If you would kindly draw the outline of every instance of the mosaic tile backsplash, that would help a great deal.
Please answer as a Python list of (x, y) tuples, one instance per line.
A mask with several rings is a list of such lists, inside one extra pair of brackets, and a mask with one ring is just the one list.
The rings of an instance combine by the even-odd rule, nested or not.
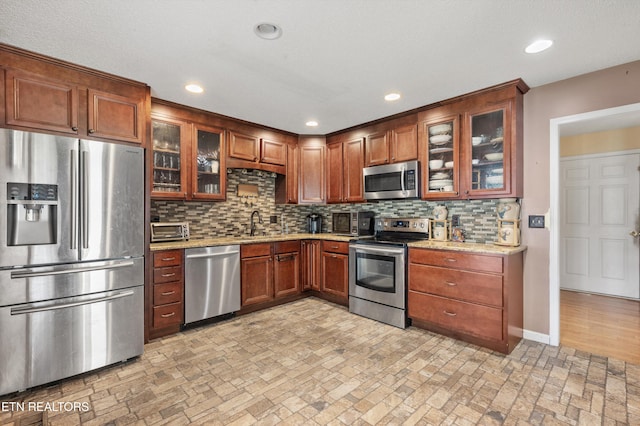
[[(323, 216), (323, 232), (331, 232), (331, 213), (353, 210), (364, 211), (374, 211), (378, 217), (432, 217), (432, 210), (437, 205), (445, 205), (449, 211), (449, 218), (454, 214), (460, 215), (460, 226), (464, 231), (466, 241), (480, 243), (497, 242), (497, 231), (496, 208), (499, 200), (495, 199), (482, 200), (428, 201), (417, 200), (403, 201), (384, 201), (373, 203), (343, 204), (335, 205), (275, 205), (275, 174), (254, 170), (232, 169), (227, 177), (227, 201), (221, 202), (151, 200), (151, 217), (158, 217), (162, 221), (189, 221), (192, 238), (211, 238), (225, 236), (245, 236), (250, 234), (250, 215), (255, 209), (259, 212), (263, 223), (257, 223), (256, 235), (267, 235), (306, 232), (306, 216), (311, 213), (318, 213)], [(249, 184), (258, 186), (258, 197), (237, 197), (237, 184)], [(270, 223), (271, 216), (275, 216), (276, 223)]]

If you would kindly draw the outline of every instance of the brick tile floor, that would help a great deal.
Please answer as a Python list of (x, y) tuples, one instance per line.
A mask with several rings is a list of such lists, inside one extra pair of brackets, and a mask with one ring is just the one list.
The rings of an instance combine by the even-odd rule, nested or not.
[[(407, 425), (526, 425), (604, 425), (640, 424), (640, 366), (563, 347), (555, 347), (524, 340), (507, 356), (412, 327), (402, 330), (351, 314), (345, 308), (314, 298), (307, 298), (296, 302), (190, 330), (146, 344), (144, 355), (138, 359), (54, 384), (0, 399), (7, 403), (83, 403), (88, 410), (51, 410), (41, 413), (50, 425), (171, 425), (192, 424), (237, 425), (259, 424), (310, 425), (371, 425), (384, 424)], [(33, 424), (34, 411), (4, 410), (0, 414), (0, 424)]]

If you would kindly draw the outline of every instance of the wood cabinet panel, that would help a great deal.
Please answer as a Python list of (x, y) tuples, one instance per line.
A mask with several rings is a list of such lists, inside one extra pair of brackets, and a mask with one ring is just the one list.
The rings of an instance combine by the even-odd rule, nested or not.
[(274, 295), (276, 298), (299, 293), (300, 291), (300, 257), (299, 250), (292, 252), (277, 254), (274, 257)]
[(278, 165), (285, 166), (287, 161), (287, 144), (279, 141), (271, 140), (262, 138), (261, 141), (261, 151), (260, 162)]
[(417, 292), (409, 291), (408, 304), (408, 313), (409, 317), (419, 318), (445, 328), (492, 340), (503, 340), (503, 332), (502, 309), (498, 308), (479, 305)]
[(363, 139), (359, 139), (351, 140), (343, 143), (343, 174), (342, 178), (344, 182), (343, 197), (343, 202), (351, 203), (364, 201), (363, 186), (363, 176), (362, 172), (364, 167), (365, 145)]
[(154, 284), (153, 289), (153, 302), (154, 306), (162, 305), (179, 302), (183, 301), (183, 292), (184, 284), (182, 280), (177, 281), (159, 284)]
[(183, 274), (182, 269), (182, 265), (178, 266), (174, 266), (158, 268), (154, 268), (153, 275), (153, 279), (155, 284), (181, 280)]
[(184, 310), (183, 306), (184, 296), (184, 250), (178, 249), (152, 252), (152, 287), (146, 292), (147, 296), (146, 303), (148, 307), (146, 312), (149, 317), (147, 324), (149, 328), (148, 334), (151, 338), (155, 338), (171, 334), (179, 331), (184, 319)]
[(153, 317), (152, 326), (157, 329), (183, 324), (183, 306), (182, 302), (172, 303), (172, 304), (157, 306), (153, 307)]
[(322, 254), (322, 270), (321, 291), (335, 296), (341, 299), (344, 303), (348, 302), (348, 255), (323, 251)]
[(378, 133), (368, 135), (366, 141), (366, 166), (372, 166), (385, 164), (389, 163), (389, 144), (388, 133), (385, 131)]
[(260, 256), (270, 256), (272, 253), (272, 243), (258, 243), (254, 244), (243, 244), (240, 248), (240, 252), (241, 258), (255, 257)]
[(290, 241), (283, 241), (274, 243), (274, 253), (279, 254), (285, 253), (300, 252), (300, 240), (292, 240)]
[(424, 265), (412, 264), (409, 276), (409, 289), (420, 292), (424, 292), (445, 297), (501, 307), (503, 306), (503, 275), (495, 275)]
[(7, 124), (19, 126), (30, 127), (78, 135), (78, 89), (76, 85), (47, 79), (37, 75), (11, 70), (7, 70), (5, 83), (6, 91), (6, 116)]
[(322, 250), (328, 252), (344, 254), (349, 254), (349, 242), (324, 240), (322, 243)]
[(318, 240), (306, 240), (301, 242), (302, 252), (302, 282), (303, 290), (311, 290), (320, 291), (321, 287), (321, 242)]
[(326, 148), (326, 183), (326, 199), (327, 203), (339, 203), (343, 201), (343, 189), (344, 185), (343, 178), (343, 147), (341, 143), (329, 144)]
[(473, 270), (477, 271), (497, 273), (501, 274), (503, 271), (503, 260), (502, 256), (496, 255), (487, 255), (471, 253), (466, 253), (441, 250), (409, 250), (409, 263), (419, 263), (450, 268)]
[(182, 265), (183, 261), (184, 251), (181, 249), (177, 250), (166, 250), (155, 252), (153, 254), (153, 266), (157, 268), (160, 267)]
[(274, 298), (272, 257), (270, 256), (263, 256), (247, 258), (241, 260), (241, 296), (242, 306), (270, 301)]
[(411, 125), (401, 127), (391, 130), (391, 143), (390, 148), (391, 162), (400, 162), (414, 160), (418, 160), (417, 125), (413, 124)]
[(141, 143), (143, 138), (143, 132), (145, 119), (144, 114), (144, 99), (134, 99), (105, 92), (92, 89), (88, 89), (88, 133), (94, 137), (113, 139), (130, 142)]
[(230, 131), (229, 134), (229, 156), (238, 159), (254, 162), (258, 160), (260, 153), (260, 143), (259, 138), (252, 136)]
[(300, 154), (299, 185), (299, 204), (321, 204), (325, 202), (325, 145), (302, 143), (299, 147)]

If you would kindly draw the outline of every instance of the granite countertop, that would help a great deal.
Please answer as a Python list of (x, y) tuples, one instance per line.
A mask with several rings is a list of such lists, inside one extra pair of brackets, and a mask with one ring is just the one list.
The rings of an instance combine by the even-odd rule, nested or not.
[[(235, 244), (265, 243), (282, 241), (297, 240), (324, 240), (348, 242), (355, 238), (351, 236), (344, 236), (327, 233), (320, 234), (298, 233), (293, 234), (280, 234), (268, 236), (242, 237), (222, 237), (195, 239), (184, 241), (153, 243), (150, 244), (150, 250), (155, 251), (173, 249), (177, 249), (194, 248)], [(512, 246), (502, 246), (494, 244), (485, 244), (462, 242), (447, 242), (431, 240), (426, 241), (412, 242), (407, 245), (411, 248), (420, 248), (437, 249), (478, 253), (508, 255), (527, 250), (527, 246), (510, 247)]]

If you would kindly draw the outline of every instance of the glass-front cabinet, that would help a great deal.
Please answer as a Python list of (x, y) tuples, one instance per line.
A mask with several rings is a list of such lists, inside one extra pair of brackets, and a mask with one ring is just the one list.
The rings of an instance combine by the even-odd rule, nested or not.
[(152, 119), (152, 128), (153, 169), (152, 186), (152, 193), (155, 198), (184, 198), (186, 194), (186, 183), (187, 177), (186, 168), (184, 163), (186, 143), (185, 139), (188, 139), (188, 134), (189, 126), (177, 121), (158, 119)]
[(434, 121), (428, 121), (423, 124), (427, 143), (427, 163), (423, 170), (427, 171), (423, 180), (423, 198), (430, 199), (456, 198), (459, 193), (458, 165), (459, 153), (459, 122), (458, 115), (445, 117)]
[(466, 176), (467, 194), (471, 196), (482, 195), (489, 195), (502, 196), (510, 191), (510, 173), (511, 163), (510, 158), (511, 150), (510, 106), (508, 102), (500, 106), (493, 105), (492, 107), (477, 111), (467, 113), (465, 117), (465, 123), (468, 127), (463, 143), (465, 146), (467, 155), (463, 156), (466, 162), (465, 168), (468, 172)]
[(192, 148), (192, 198), (196, 199), (224, 199), (225, 195), (226, 176), (224, 142), (224, 130), (211, 127), (197, 126), (194, 127), (194, 142)]

